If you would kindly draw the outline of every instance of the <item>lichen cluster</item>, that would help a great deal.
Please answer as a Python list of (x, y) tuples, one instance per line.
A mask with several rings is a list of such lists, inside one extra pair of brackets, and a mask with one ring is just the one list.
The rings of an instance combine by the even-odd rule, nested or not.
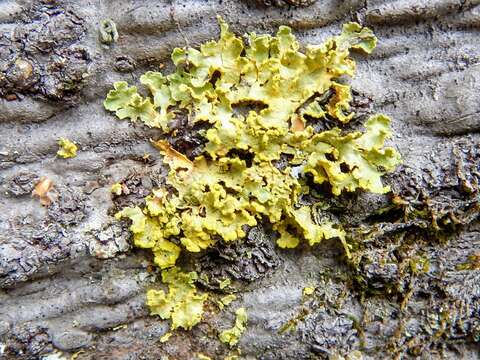
[[(349, 122), (355, 114), (350, 111), (351, 87), (338, 79), (354, 75), (355, 63), (348, 55), (351, 48), (369, 53), (375, 48), (376, 39), (370, 30), (355, 23), (345, 24), (341, 35), (333, 37), (320, 45), (308, 45), (303, 53), (290, 28), (282, 26), (275, 36), (250, 34), (243, 39), (230, 32), (226, 23), (219, 19), (221, 29), (220, 40), (203, 43), (199, 48), (174, 49), (171, 58), (177, 70), (169, 75), (149, 71), (139, 79), (149, 90), (152, 96), (142, 97), (135, 87), (123, 82), (116, 82), (104, 103), (106, 109), (114, 112), (121, 119), (139, 120), (148, 126), (159, 128), (167, 135), (172, 133), (170, 122), (178, 117), (187, 117), (190, 125), (209, 123), (209, 127), (202, 134), (206, 141), (202, 154), (191, 160), (164, 140), (155, 141), (170, 169), (165, 187), (154, 190), (145, 200), (145, 207), (125, 208), (117, 214), (117, 218), (130, 218), (135, 246), (152, 250), (155, 262), (162, 270), (173, 267), (182, 249), (197, 253), (221, 241), (241, 241), (248, 228), (268, 219), (278, 234), (278, 246), (285, 248), (294, 248), (303, 240), (312, 246), (327, 238), (340, 238), (346, 247), (344, 230), (332, 221), (315, 221), (311, 206), (299, 205), (300, 197), (309, 193), (309, 181), (319, 184), (328, 184), (333, 195), (361, 189), (377, 193), (388, 192), (381, 179), (384, 173), (393, 170), (401, 158), (392, 147), (384, 147), (385, 140), (390, 136), (389, 119), (383, 115), (372, 116), (365, 122), (365, 131), (342, 132), (340, 128), (317, 132), (311, 124), (329, 120), (341, 125)], [(164, 318), (173, 318), (174, 326), (189, 328), (194, 324), (175, 321), (187, 300), (174, 294), (182, 291), (174, 289), (172, 297), (153, 291), (148, 292), (148, 301), (154, 311)], [(157, 301), (167, 302), (177, 311), (158, 311)], [(190, 275), (182, 274), (190, 279), (181, 283), (192, 284)], [(288, 166), (278, 166), (286, 158)], [(246, 106), (251, 108), (249, 112), (242, 111)]]

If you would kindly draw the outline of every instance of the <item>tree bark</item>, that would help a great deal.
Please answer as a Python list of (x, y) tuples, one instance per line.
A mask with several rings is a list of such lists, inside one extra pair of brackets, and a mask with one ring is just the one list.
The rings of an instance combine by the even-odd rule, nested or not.
[[(248, 328), (240, 342), (241, 356), (265, 359), (353, 358), (360, 352), (364, 358), (478, 358), (480, 331), (480, 226), (479, 217), (480, 143), (480, 0), (317, 1), (299, 8), (284, 2), (185, 0), (171, 1), (81, 0), (5, 0), (0, 7), (0, 278), (0, 359), (36, 359), (55, 355), (66, 358), (77, 353), (77, 359), (193, 359), (199, 352), (216, 360), (236, 352), (219, 342), (217, 332), (232, 326), (235, 308), (245, 306), (249, 315)], [(335, 206), (355, 248), (351, 259), (346, 259), (340, 243), (329, 240), (315, 247), (285, 251), (275, 247), (267, 229), (253, 229), (245, 243), (217, 249), (217, 253), (183, 260), (215, 278), (230, 276), (238, 300), (223, 311), (209, 306), (204, 321), (189, 332), (176, 331), (166, 344), (158, 341), (168, 330), (168, 322), (149, 316), (145, 304), (145, 291), (160, 284), (148, 253), (130, 248), (128, 228), (111, 216), (121, 206), (139, 201), (166, 176), (159, 154), (147, 141), (158, 133), (114, 118), (103, 109), (102, 102), (114, 81), (126, 80), (133, 85), (146, 70), (172, 69), (169, 55), (174, 47), (194, 46), (218, 36), (217, 13), (237, 32), (273, 33), (279, 25), (290, 25), (302, 44), (318, 43), (339, 32), (342, 24), (352, 20), (372, 28), (379, 40), (377, 49), (368, 57), (356, 53), (357, 73), (352, 82), (355, 109), (359, 119), (370, 113), (384, 113), (391, 117), (394, 135), (390, 143), (402, 154), (403, 164), (385, 179), (395, 195), (352, 194), (335, 198)], [(50, 206), (44, 207), (30, 193), (43, 177), (53, 180)], [(79, 146), (78, 157), (66, 160), (55, 157), (60, 136), (75, 141)], [(100, 23), (111, 18), (118, 29), (118, 40), (107, 45), (99, 40)], [(114, 182), (126, 182), (131, 192), (124, 200), (113, 200), (109, 189)], [(313, 285), (316, 289), (312, 297), (302, 297), (302, 288)]]

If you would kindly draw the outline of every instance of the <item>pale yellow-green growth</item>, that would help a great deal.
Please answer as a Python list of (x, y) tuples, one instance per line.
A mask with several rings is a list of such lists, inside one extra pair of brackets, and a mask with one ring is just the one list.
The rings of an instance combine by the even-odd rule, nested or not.
[(231, 346), (235, 345), (239, 342), (240, 338), (244, 331), (245, 331), (248, 317), (245, 308), (241, 308), (237, 309), (236, 313), (236, 317), (235, 324), (232, 328), (221, 332), (219, 336), (220, 341)]
[(226, 306), (227, 306), (237, 298), (236, 295), (232, 294), (230, 294), (220, 298), (220, 299), (217, 303), (219, 307), (221, 310)]
[(316, 288), (314, 287), (305, 287), (303, 290), (303, 295), (306, 296), (312, 295), (315, 291)]
[(228, 305), (237, 298), (236, 295), (232, 294), (230, 294), (221, 298), (220, 300), (224, 306)]
[(224, 289), (230, 285), (231, 283), (231, 279), (229, 278), (225, 278), (227, 279), (222, 280), (219, 285), (220, 290), (221, 289)]
[(63, 137), (58, 140), (59, 149), (56, 154), (60, 157), (65, 158), (72, 158), (76, 156), (76, 151), (77, 153), (78, 148), (73, 142)]
[(117, 195), (117, 196), (122, 194), (122, 185), (118, 183), (116, 183), (111, 186), (111, 192), (116, 195)]
[(160, 342), (167, 342), (173, 334), (170, 332), (165, 333), (160, 339)]
[[(227, 355), (224, 359), (225, 360), (240, 360), (240, 356), (235, 354), (231, 354)], [(239, 349), (236, 350), (239, 351)]]
[(197, 279), (197, 274), (194, 272), (184, 273), (175, 267), (162, 272), (162, 281), (168, 285), (168, 294), (161, 290), (156, 290), (152, 289), (147, 292), (147, 303), (152, 314), (158, 315), (163, 319), (171, 319), (171, 328), (174, 329), (181, 327), (187, 330), (190, 329), (200, 321), (202, 317), (204, 301), (207, 299), (207, 294), (198, 294), (194, 283)]
[(213, 360), (210, 357), (200, 353), (197, 353), (197, 359), (200, 360)]
[[(163, 156), (163, 161), (170, 169), (165, 186), (155, 190), (145, 200), (145, 206), (125, 208), (117, 214), (117, 218), (129, 218), (135, 246), (152, 249), (155, 263), (163, 270), (174, 266), (182, 248), (190, 252), (199, 252), (218, 243), (242, 240), (248, 228), (268, 219), (278, 236), (277, 244), (283, 248), (294, 248), (302, 242), (312, 246), (325, 239), (338, 238), (350, 256), (345, 232), (339, 224), (329, 217), (319, 218), (314, 207), (299, 204), (299, 198), (309, 193), (310, 180), (317, 184), (326, 184), (325, 190), (333, 195), (360, 190), (382, 193), (390, 191), (382, 182), (382, 176), (400, 164), (400, 156), (393, 148), (384, 146), (391, 134), (389, 117), (381, 114), (371, 116), (366, 122), (363, 130), (345, 132), (340, 129), (356, 116), (350, 109), (351, 89), (344, 79), (355, 75), (355, 63), (349, 55), (352, 48), (368, 53), (374, 49), (377, 40), (371, 31), (355, 23), (344, 24), (342, 32), (319, 45), (306, 45), (304, 53), (290, 28), (281, 26), (275, 36), (250, 33), (243, 38), (234, 34), (220, 18), (220, 40), (203, 43), (199, 48), (174, 48), (171, 57), (176, 69), (170, 74), (148, 71), (139, 80), (150, 92), (150, 96), (142, 97), (136, 87), (117, 81), (104, 102), (105, 109), (115, 112), (118, 118), (141, 122), (150, 127), (159, 128), (166, 135), (171, 134), (170, 122), (179, 117), (185, 117), (190, 126), (201, 123), (210, 125), (201, 135), (206, 139), (203, 152), (195, 158), (189, 158), (175, 149), (165, 140), (152, 141)], [(154, 301), (165, 301), (164, 306), (176, 306), (173, 298), (158, 292), (149, 292), (149, 304), (152, 312), (167, 316)], [(326, 121), (338, 125), (326, 131), (316, 131), (314, 125)], [(194, 307), (201, 311), (198, 300)]]
[(176, 260), (179, 256), (181, 249), (175, 244), (165, 238), (180, 234), (174, 220), (174, 223), (168, 217), (168, 213), (163, 216), (151, 217), (145, 215), (143, 210), (138, 207), (133, 208), (125, 208), (116, 214), (116, 218), (119, 219), (126, 217), (130, 219), (132, 223), (130, 230), (133, 234), (133, 241), (136, 247), (151, 249), (154, 255), (154, 263), (162, 269), (175, 265)]

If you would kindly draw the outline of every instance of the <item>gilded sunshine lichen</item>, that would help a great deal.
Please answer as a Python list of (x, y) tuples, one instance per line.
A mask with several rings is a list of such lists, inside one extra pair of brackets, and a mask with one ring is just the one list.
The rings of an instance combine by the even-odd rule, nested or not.
[[(150, 71), (140, 77), (140, 82), (149, 89), (151, 96), (142, 97), (135, 87), (121, 81), (114, 84), (104, 103), (106, 109), (115, 112), (117, 118), (143, 122), (147, 126), (161, 129), (166, 136), (172, 132), (170, 122), (184, 116), (192, 126), (198, 123), (209, 124), (209, 128), (201, 133), (206, 142), (200, 156), (189, 158), (172, 147), (168, 141), (161, 139), (153, 142), (163, 155), (163, 161), (170, 169), (165, 186), (154, 190), (146, 197), (144, 206), (125, 208), (117, 214), (117, 218), (129, 218), (135, 246), (152, 249), (155, 263), (164, 271), (164, 280), (171, 285), (169, 295), (153, 290), (148, 293), (148, 302), (152, 312), (164, 318), (172, 318), (173, 327), (191, 328), (201, 317), (201, 307), (204, 297), (193, 292), (196, 273), (181, 274), (174, 266), (182, 250), (198, 253), (220, 241), (238, 241), (245, 237), (247, 228), (268, 220), (278, 234), (277, 244), (284, 248), (294, 248), (302, 241), (314, 246), (324, 239), (339, 238), (348, 254), (349, 249), (342, 226), (330, 219), (316, 220), (312, 206), (298, 204), (300, 197), (309, 193), (309, 177), (315, 184), (328, 184), (333, 195), (360, 189), (383, 194), (390, 189), (382, 183), (382, 174), (393, 170), (400, 161), (400, 155), (392, 148), (383, 145), (391, 135), (388, 117), (381, 114), (372, 116), (365, 122), (365, 130), (345, 133), (338, 127), (325, 131), (315, 131), (311, 124), (327, 120), (336, 121), (338, 126), (348, 123), (354, 116), (350, 108), (351, 88), (338, 78), (354, 75), (355, 63), (349, 56), (350, 48), (370, 53), (377, 43), (372, 31), (355, 23), (344, 24), (342, 33), (319, 45), (308, 45), (303, 53), (289, 27), (281, 26), (275, 36), (251, 33), (244, 39), (231, 32), (223, 20), (219, 19), (221, 29), (220, 40), (203, 43), (199, 48), (174, 48), (171, 58), (177, 70), (169, 75)], [(169, 280), (173, 276), (188, 277), (188, 297)], [(193, 310), (195, 315), (188, 323), (180, 320)], [(241, 111), (242, 105), (257, 105), (247, 113)], [(280, 159), (288, 159), (288, 166), (277, 166)]]

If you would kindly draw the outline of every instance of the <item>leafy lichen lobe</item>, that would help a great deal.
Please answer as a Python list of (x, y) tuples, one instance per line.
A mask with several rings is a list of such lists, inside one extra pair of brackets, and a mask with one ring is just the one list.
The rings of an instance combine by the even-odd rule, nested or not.
[(231, 346), (236, 345), (239, 341), (241, 336), (245, 330), (248, 318), (246, 310), (243, 307), (236, 310), (236, 317), (234, 326), (230, 329), (225, 330), (220, 333), (219, 338), (222, 342)]
[(149, 290), (147, 294), (147, 302), (152, 314), (159, 315), (162, 319), (172, 319), (172, 330), (181, 327), (188, 330), (200, 321), (203, 311), (203, 304), (207, 297), (206, 294), (198, 294), (194, 282), (197, 278), (196, 272), (184, 273), (175, 267), (162, 272), (162, 281), (170, 287), (167, 295), (163, 290)]
[[(339, 82), (339, 77), (354, 76), (355, 62), (348, 56), (351, 48), (370, 53), (376, 45), (376, 38), (370, 30), (355, 23), (344, 24), (342, 34), (329, 39), (321, 45), (309, 45), (303, 53), (290, 28), (281, 25), (276, 36), (249, 34), (245, 40), (230, 31), (226, 23), (219, 19), (221, 29), (220, 40), (203, 43), (199, 49), (190, 48), (174, 49), (171, 56), (177, 70), (170, 75), (149, 71), (139, 79), (150, 90), (151, 96), (142, 97), (135, 86), (130, 86), (125, 82), (116, 82), (103, 104), (107, 110), (114, 111), (118, 118), (144, 122), (147, 126), (159, 128), (167, 135), (172, 133), (171, 123), (175, 118), (187, 116), (190, 125), (209, 123), (209, 128), (202, 133), (206, 141), (202, 154), (192, 159), (177, 151), (166, 140), (158, 140), (153, 143), (161, 152), (170, 169), (165, 187), (154, 190), (145, 200), (145, 207), (125, 208), (117, 214), (118, 218), (130, 218), (135, 246), (152, 249), (156, 263), (162, 270), (174, 266), (182, 248), (192, 252), (199, 252), (222, 240), (226, 242), (243, 239), (246, 229), (268, 219), (278, 234), (278, 246), (294, 249), (302, 240), (312, 246), (326, 238), (340, 238), (348, 254), (344, 229), (333, 221), (315, 221), (311, 206), (299, 205), (299, 198), (309, 192), (309, 177), (317, 184), (328, 184), (333, 195), (361, 189), (377, 193), (390, 191), (381, 181), (382, 174), (393, 170), (400, 161), (399, 155), (393, 148), (384, 146), (384, 141), (390, 137), (389, 118), (382, 114), (372, 116), (365, 122), (365, 132), (356, 131), (345, 133), (338, 127), (318, 133), (308, 121), (334, 120), (340, 126), (349, 122), (354, 115), (350, 110), (351, 93), (349, 85)], [(164, 306), (186, 306), (184, 301), (194, 301), (196, 310), (202, 297), (179, 300), (175, 294), (183, 292), (171, 289), (169, 295), (151, 290), (148, 296), (152, 311), (164, 318), (172, 317), (174, 327), (190, 328), (193, 324), (174, 320), (174, 310), (165, 310)], [(260, 105), (246, 113), (239, 110), (246, 104)], [(282, 168), (276, 164), (284, 157), (289, 159), (287, 166)], [(333, 94), (325, 104), (321, 99), (329, 92)]]
[(58, 141), (59, 149), (57, 152), (57, 156), (64, 158), (72, 158), (76, 156), (78, 148), (73, 142), (68, 139), (64, 138), (60, 138)]

